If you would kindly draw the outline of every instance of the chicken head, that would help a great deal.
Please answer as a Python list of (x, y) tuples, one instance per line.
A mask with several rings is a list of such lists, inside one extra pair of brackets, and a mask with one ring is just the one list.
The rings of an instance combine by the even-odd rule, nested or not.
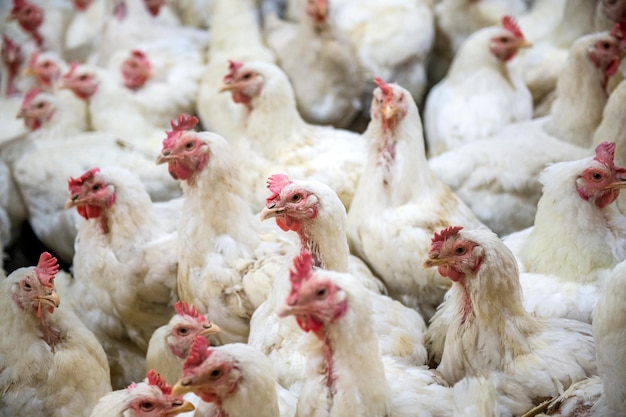
[(209, 156), (207, 152), (207, 145), (202, 139), (198, 137), (192, 129), (197, 125), (198, 119), (194, 116), (181, 114), (176, 122), (172, 120), (171, 123), (172, 130), (166, 132), (167, 137), (163, 141), (163, 147), (156, 161), (157, 164), (168, 163), (168, 169), (170, 174), (174, 179), (181, 180), (191, 180), (195, 174), (201, 171), (207, 163)]
[(32, 36), (39, 47), (43, 46), (43, 39), (38, 31), (44, 20), (44, 11), (38, 6), (25, 0), (13, 0), (13, 7), (8, 18), (16, 20), (21, 28)]
[(580, 174), (576, 180), (576, 186), (578, 193), (581, 198), (594, 204), (601, 209), (614, 202), (618, 197), (621, 188), (626, 188), (626, 168), (618, 167), (614, 164), (615, 143), (609, 142), (603, 142), (596, 147), (596, 155), (589, 166)]
[(141, 88), (148, 80), (152, 75), (152, 69), (150, 61), (143, 51), (136, 49), (131, 51), (130, 56), (122, 63), (121, 70), (125, 86), (133, 90)]
[(310, 17), (311, 17), (316, 24), (321, 24), (325, 23), (327, 18), (329, 9), (328, 0), (307, 0), (305, 9), (305, 13)]
[(150, 369), (147, 376), (146, 382), (138, 384), (132, 384), (126, 389), (130, 397), (127, 408), (133, 411), (135, 416), (142, 417), (171, 417), (181, 413), (194, 410), (194, 405), (180, 397), (172, 394), (172, 389), (162, 378), (159, 374)]
[(504, 61), (508, 61), (514, 57), (520, 48), (532, 46), (525, 38), (514, 18), (510, 16), (503, 16), (502, 23), (503, 30), (495, 36), (492, 37), (489, 46), (490, 51), (497, 59)]
[(22, 118), (26, 127), (32, 131), (39, 129), (45, 123), (51, 119), (56, 110), (55, 99), (52, 95), (42, 92), (38, 87), (31, 88), (25, 95), (20, 110), (17, 115), (18, 118)]
[(210, 349), (206, 338), (197, 336), (191, 348), (190, 353), (183, 366), (183, 375), (173, 388), (173, 394), (180, 395), (189, 392), (194, 392), (204, 401), (221, 405), (223, 399), (236, 391), (242, 380), (242, 373), (240, 369), (238, 360), (233, 357), (223, 350)]
[(99, 83), (98, 78), (94, 71), (87, 67), (72, 61), (69, 70), (62, 78), (59, 87), (62, 88), (68, 88), (72, 90), (76, 96), (84, 100), (87, 100), (96, 93)]
[(380, 119), (383, 125), (383, 129), (386, 133), (393, 132), (399, 121), (405, 117), (408, 111), (408, 102), (413, 97), (405, 97), (405, 91), (397, 87), (397, 84), (387, 84), (380, 77), (376, 77), (374, 80), (378, 87), (374, 90), (370, 116), (374, 119)]
[[(604, 82), (605, 88), (609, 78), (617, 72), (621, 61), (624, 55), (624, 51), (620, 46), (620, 39), (614, 36), (619, 32), (614, 30), (608, 35), (604, 36), (596, 41), (587, 53), (588, 58), (593, 64), (604, 76)], [(615, 27), (620, 28), (620, 24), (616, 22)]]
[(437, 233), (434, 234), (429, 252), (427, 257), (422, 264), (424, 268), (437, 266), (439, 273), (455, 282), (463, 281), (467, 274), (476, 274), (481, 266), (482, 260), (482, 250), (478, 244), (462, 237), (458, 232), (464, 228), (461, 226), (450, 226)]
[(262, 75), (252, 70), (247, 68), (243, 62), (229, 60), (229, 71), (223, 79), (223, 82), (218, 92), (231, 91), (232, 100), (236, 103), (242, 103), (248, 105), (253, 97), (257, 96), (261, 93), (264, 83), (264, 79)]
[(300, 233), (307, 223), (312, 221), (316, 218), (320, 208), (320, 202), (318, 196), (310, 190), (297, 186), (284, 174), (274, 174), (268, 178), (268, 188), (273, 194), (266, 199), (266, 205), (261, 212), (261, 220), (265, 220), (269, 218), (276, 218), (276, 223), (282, 230), (286, 231), (291, 230)]
[(56, 259), (49, 252), (45, 252), (40, 255), (39, 261), (36, 267), (18, 268), (6, 278), (12, 281), (13, 300), (19, 308), (25, 311), (33, 312), (38, 319), (42, 319), (45, 311), (52, 314), (59, 305), (61, 300), (56, 292), (53, 281), (58, 271), (59, 267)]
[(190, 306), (184, 302), (178, 301), (175, 305), (176, 314), (172, 319), (170, 323), (171, 328), (170, 332), (166, 338), (167, 343), (172, 353), (179, 358), (186, 358), (196, 337), (200, 336), (208, 339), (211, 335), (220, 332), (220, 327), (214, 324), (196, 310), (194, 306)]
[(68, 181), (68, 188), (70, 196), (64, 205), (66, 209), (76, 207), (78, 214), (87, 219), (100, 219), (100, 223), (103, 233), (108, 233), (108, 226), (106, 216), (103, 215), (104, 210), (111, 207), (115, 202), (116, 198), (115, 187), (99, 176), (100, 168), (93, 168), (77, 178), (70, 178)]
[(159, 12), (160, 12), (161, 8), (166, 2), (165, 0), (144, 0), (144, 4), (146, 8), (152, 16), (158, 16)]
[(342, 317), (347, 312), (347, 304), (346, 295), (344, 291), (321, 273), (315, 273), (312, 268), (312, 254), (303, 250), (293, 261), (294, 265), (290, 272), (290, 278), (292, 289), (285, 302), (278, 312), (279, 317), (294, 315), (299, 326), (306, 332), (313, 331), (320, 339), (324, 339), (322, 331), (326, 325)]
[(51, 52), (40, 53), (36, 51), (32, 53), (27, 66), (24, 71), (24, 75), (33, 76), (42, 88), (51, 88), (54, 82), (60, 79), (62, 71), (60, 64), (60, 58)]
[(626, 2), (622, 0), (602, 0), (602, 5), (604, 12), (608, 18), (612, 21), (617, 22), (626, 22)]

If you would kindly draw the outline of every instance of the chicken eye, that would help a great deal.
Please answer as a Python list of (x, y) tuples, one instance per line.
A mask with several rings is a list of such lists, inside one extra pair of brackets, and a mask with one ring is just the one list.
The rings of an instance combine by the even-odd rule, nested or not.
[(599, 182), (603, 180), (603, 176), (601, 173), (597, 172), (593, 172), (591, 175), (591, 179), (595, 182)]
[(220, 369), (214, 369), (210, 374), (210, 378), (213, 379), (218, 379), (222, 374), (222, 370)]
[(467, 250), (466, 247), (462, 246), (460, 246), (456, 248), (455, 251), (456, 254), (461, 255), (465, 254)]
[(322, 288), (318, 289), (316, 293), (317, 297), (322, 298), (326, 296), (327, 292), (327, 288), (323, 287), (325, 288)]
[(294, 194), (291, 198), (291, 200), (292, 202), (296, 202), (300, 201), (302, 197), (301, 196), (300, 194)]
[(611, 46), (610, 43), (606, 42), (602, 42), (601, 45), (602, 48), (606, 50), (610, 49)]
[(501, 43), (507, 43), (509, 42), (509, 38), (505, 37), (501, 37), (500, 40)]
[(192, 142), (187, 142), (185, 145), (185, 149), (188, 150), (189, 150), (193, 149), (194, 145), (194, 143)]
[(153, 403), (148, 401), (145, 401), (140, 404), (140, 408), (144, 411), (151, 411), (155, 407)]
[(43, 109), (45, 107), (45, 103), (41, 102), (42, 103), (38, 103), (36, 107), (39, 109)]
[(44, 62), (42, 66), (44, 67), (42, 68), (46, 68), (46, 69), (50, 67), (51, 63), (52, 62), (47, 61), (45, 62)]
[(32, 287), (28, 282), (24, 281), (22, 287), (23, 285), (23, 288), (27, 291), (28, 291), (32, 290)]
[(179, 336), (180, 335), (184, 336), (187, 335), (189, 332), (190, 331), (186, 328), (184, 327), (182, 327), (178, 329)]
[(242, 78), (245, 80), (249, 80), (252, 76), (252, 74), (250, 73), (245, 73)]
[(92, 186), (92, 190), (94, 191), (98, 191), (101, 187), (100, 184), (96, 184)]

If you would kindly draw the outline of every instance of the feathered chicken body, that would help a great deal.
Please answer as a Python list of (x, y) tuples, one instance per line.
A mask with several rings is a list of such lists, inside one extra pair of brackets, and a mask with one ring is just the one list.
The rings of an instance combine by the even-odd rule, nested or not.
[(224, 138), (211, 132), (196, 132), (192, 130), (199, 119), (182, 114), (176, 122), (172, 121), (172, 130), (168, 131), (157, 163), (168, 163), (170, 174), (181, 182), (185, 199), (181, 220), (178, 231), (179, 258), (178, 273), (178, 296), (220, 324), (222, 331), (217, 337), (222, 343), (247, 340), (250, 315), (266, 297), (275, 275), (282, 266), (282, 256), (294, 247), (293, 241), (282, 236), (275, 227), (263, 227), (253, 212), (246, 198), (246, 190), (240, 182), (238, 169), (229, 146)]
[(156, 372), (150, 369), (146, 379), (140, 382), (131, 384), (127, 387), (107, 394), (101, 398), (89, 417), (172, 417), (181, 413), (194, 410), (194, 405), (180, 396), (172, 395), (172, 387)]
[(175, 229), (167, 219), (160, 218), (141, 182), (137, 176), (127, 170), (116, 167), (107, 167), (102, 169), (94, 168), (77, 178), (72, 178), (67, 182), (70, 193), (65, 208), (75, 207), (79, 215), (86, 220), (79, 223), (73, 262), (74, 282), (67, 289), (89, 328), (93, 330), (106, 348), (111, 363), (124, 360), (117, 353), (130, 343), (136, 356), (132, 367), (122, 362), (118, 364), (121, 368), (123, 375), (117, 375), (118, 367), (114, 369), (115, 387), (125, 386), (138, 375), (145, 374), (145, 356), (150, 338), (156, 329), (168, 322), (174, 310), (177, 263), (176, 238)]
[(536, 212), (537, 203), (541, 195), (541, 184), (536, 180), (546, 164), (583, 158), (593, 153), (589, 149), (594, 130), (601, 121), (603, 108), (608, 98), (605, 85), (608, 76), (615, 72), (622, 56), (618, 41), (607, 32), (580, 37), (570, 49), (570, 55), (557, 84), (557, 97), (550, 115), (544, 118), (508, 125), (490, 139), (481, 139), (444, 153), (428, 160), (433, 171), (461, 197), (484, 223), (498, 234), (505, 235), (531, 226)]
[(492, 371), (503, 372), (520, 384), (530, 398), (537, 399), (556, 395), (571, 384), (596, 373), (595, 351), (590, 324), (568, 319), (542, 319), (534, 317), (524, 309), (517, 262), (513, 254), (493, 232), (485, 229), (465, 230), (460, 226), (451, 226), (434, 235), (430, 252), (424, 262), (424, 267), (438, 267), (439, 273), (451, 279), (454, 283), (446, 303), (453, 303), (455, 316), (448, 329), (441, 362), (437, 368), (449, 382), (453, 383), (467, 375), (479, 375)]
[(529, 273), (520, 275), (526, 309), (536, 315), (546, 317), (567, 317), (591, 323), (594, 308), (606, 277), (617, 264), (626, 258), (626, 220), (614, 203), (620, 193), (620, 188), (626, 187), (626, 170), (614, 164), (615, 143), (605, 142), (596, 147), (596, 156), (574, 161), (558, 163), (547, 167), (542, 173), (539, 179), (543, 185), (543, 195), (539, 201), (534, 227), (506, 237), (504, 241), (518, 257), (523, 271)]
[(105, 353), (95, 337), (72, 311), (65, 308), (59, 308), (60, 298), (56, 292), (54, 280), (59, 268), (55, 258), (45, 251), (40, 257), (38, 266), (17, 269), (7, 277), (3, 277), (0, 283), (0, 292), (4, 298), (0, 304), (3, 320), (2, 325), (3, 335), (0, 345), (0, 414), (4, 416), (24, 416), (45, 415), (54, 417), (87, 416), (100, 397), (111, 390), (108, 366)]
[(531, 119), (533, 113), (532, 98), (520, 75), (510, 70), (509, 63), (515, 56), (519, 49), (530, 45), (512, 17), (505, 16), (501, 26), (482, 29), (471, 35), (463, 44), (456, 55), (447, 76), (430, 90), (424, 107), (424, 119), (428, 153), (432, 156), (474, 140), (489, 137), (508, 124)]
[[(268, 181), (268, 187), (272, 193), (261, 215), (263, 219), (275, 217), (278, 225), (286, 231), (295, 231), (299, 236), (301, 243), (300, 251), (306, 250), (312, 254), (315, 265), (331, 270), (351, 273), (367, 288), (377, 321), (376, 332), (384, 355), (401, 357), (409, 363), (422, 365), (426, 359), (422, 336), (425, 328), (424, 322), (418, 313), (387, 297), (376, 293), (380, 292), (380, 284), (358, 258), (350, 255), (345, 231), (346, 219), (345, 210), (335, 193), (327, 186), (315, 181), (291, 180), (284, 174), (275, 174)], [(303, 377), (305, 357), (297, 348), (302, 335), (295, 323), (278, 318), (276, 310), (289, 292), (289, 281), (282, 274), (276, 281), (267, 301), (256, 310), (251, 321), (250, 343), (268, 354), (272, 360), (279, 383), (297, 392)]]
[(438, 180), (427, 164), (421, 122), (417, 108), (408, 91), (396, 84), (387, 84), (377, 77), (379, 87), (375, 90), (371, 109), (372, 119), (364, 136), (369, 140), (369, 151), (367, 164), (359, 182), (353, 202), (348, 213), (348, 236), (352, 251), (366, 261), (387, 286), (390, 296), (419, 311), (427, 321), (431, 317), (450, 284), (433, 271), (422, 271), (419, 267), (419, 259), (427, 254), (432, 233), (442, 227), (461, 221), (477, 226), (481, 224), (466, 205), (443, 183)]
[(305, 4), (305, 12), (299, 22), (281, 21), (274, 12), (264, 18), (264, 32), (266, 44), (275, 52), (279, 66), (285, 71), (293, 86), (299, 112), (306, 121), (318, 124), (331, 124), (337, 127), (347, 127), (355, 118), (361, 106), (360, 102), (362, 78), (357, 57), (348, 41), (341, 38), (341, 34), (332, 28), (329, 22), (333, 7), (328, 0), (307, 0)]
[(209, 348), (206, 339), (198, 336), (185, 363), (182, 376), (173, 388), (173, 393), (178, 394), (193, 392), (204, 401), (198, 405), (197, 415), (206, 416), (253, 417), (294, 417), (293, 398), (288, 403), (282, 400), (277, 391), (279, 387), (276, 383), (269, 360), (260, 351), (246, 344), (236, 343)]
[(199, 313), (193, 305), (178, 301), (175, 305), (176, 313), (167, 324), (162, 326), (154, 332), (150, 340), (146, 357), (146, 365), (148, 369), (153, 369), (161, 374), (165, 381), (169, 384), (174, 384), (181, 376), (184, 361), (189, 354), (191, 346), (197, 335), (207, 338), (220, 331), (218, 325), (213, 323), (205, 316)]
[(346, 207), (349, 207), (359, 177), (366, 159), (366, 143), (360, 135), (344, 130), (308, 124), (303, 120), (297, 110), (294, 92), (286, 75), (278, 66), (263, 62), (231, 62), (230, 73), (225, 76), (222, 91), (230, 91), (233, 100), (247, 107), (249, 111), (243, 123), (245, 130), (243, 139), (249, 143), (249, 151), (244, 157), (262, 160), (257, 172), (251, 169), (246, 181), (259, 199), (262, 190), (258, 181), (259, 176), (266, 177), (277, 171), (282, 171), (294, 177), (315, 179), (328, 185), (335, 190)]

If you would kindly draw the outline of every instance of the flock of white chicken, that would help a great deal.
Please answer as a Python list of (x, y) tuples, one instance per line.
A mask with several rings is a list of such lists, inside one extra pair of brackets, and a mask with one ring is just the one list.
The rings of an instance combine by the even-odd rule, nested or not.
[[(11, 0), (0, 5), (2, 40), (0, 82), (0, 332), (0, 416), (169, 417), (373, 417), (626, 416), (626, 203), (620, 193), (626, 181), (626, 69), (620, 65), (626, 53), (626, 0), (45, 0)], [(25, 222), (48, 251), (26, 261), (20, 258)]]

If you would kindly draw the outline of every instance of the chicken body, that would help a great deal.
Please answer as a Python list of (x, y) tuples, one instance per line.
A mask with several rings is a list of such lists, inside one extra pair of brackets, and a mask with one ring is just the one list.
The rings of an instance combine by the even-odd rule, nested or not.
[(194, 410), (194, 405), (180, 397), (171, 394), (172, 387), (167, 384), (158, 373), (151, 370), (146, 380), (132, 384), (127, 387), (107, 394), (100, 399), (89, 417), (172, 417), (181, 413)]
[(59, 308), (59, 297), (56, 293), (53, 281), (57, 271), (56, 259), (45, 253), (41, 256), (38, 266), (17, 269), (7, 277), (3, 277), (0, 283), (0, 292), (4, 298), (1, 304), (3, 337), (0, 343), (0, 416), (24, 416), (45, 415), (54, 417), (87, 416), (100, 397), (111, 390), (107, 360), (101, 345), (95, 337), (72, 311), (65, 308)]
[(277, 66), (263, 62), (231, 63), (231, 71), (225, 78), (225, 84), (221, 89), (231, 91), (232, 99), (246, 106), (249, 110), (241, 126), (245, 128), (243, 138), (248, 144), (248, 153), (244, 154), (245, 161), (260, 161), (259, 165), (249, 170), (245, 182), (254, 190), (255, 206), (265, 199), (265, 191), (258, 180), (259, 176), (265, 178), (275, 172), (284, 172), (293, 177), (314, 179), (329, 185), (335, 190), (346, 207), (349, 207), (359, 177), (366, 159), (366, 141), (359, 135), (348, 131), (325, 126), (312, 125), (305, 122), (297, 111), (293, 90), (285, 73)]
[[(150, 338), (157, 328), (167, 323), (174, 311), (177, 263), (175, 222), (160, 218), (141, 182), (137, 176), (122, 168), (108, 167), (101, 169), (92, 169), (79, 178), (69, 180), (70, 196), (65, 207), (76, 207), (78, 212), (86, 220), (79, 222), (73, 266), (74, 282), (70, 283), (66, 291), (71, 297), (76, 309), (89, 327), (103, 343), (111, 364), (113, 385), (118, 388), (137, 380), (137, 375), (145, 374), (145, 356)], [(135, 357), (130, 363), (125, 363), (126, 347)]]
[(572, 46), (567, 64), (557, 83), (557, 97), (549, 117), (511, 124), (489, 139), (480, 139), (430, 159), (429, 164), (437, 176), (452, 188), (485, 224), (501, 236), (532, 226), (541, 190), (538, 175), (547, 163), (580, 159), (593, 153), (589, 150), (594, 131), (601, 121), (603, 108), (607, 100), (605, 85), (608, 75), (614, 71), (621, 57), (616, 39), (605, 32), (582, 37)]
[(274, 12), (264, 18), (264, 34), (266, 42), (276, 55), (278, 64), (285, 72), (289, 78), (294, 90), (299, 112), (307, 122), (318, 124), (331, 124), (336, 127), (347, 127), (355, 118), (361, 106), (360, 102), (362, 78), (358, 58), (347, 41), (331, 27), (328, 21), (333, 5), (326, 0), (309, 0), (306, 4), (306, 11), (298, 23), (280, 20)]
[(518, 268), (514, 255), (494, 233), (485, 229), (465, 231), (459, 225), (445, 229), (434, 236), (431, 250), (424, 262), (425, 267), (437, 266), (440, 273), (454, 281), (450, 296), (446, 302), (454, 304), (455, 316), (448, 329), (441, 362), (437, 368), (449, 382), (453, 383), (468, 375), (480, 375), (490, 371), (504, 372), (521, 385), (529, 398), (536, 399), (553, 396), (571, 384), (596, 374), (595, 349), (589, 324), (567, 319), (543, 319), (534, 317), (524, 310)]
[(348, 234), (351, 250), (365, 261), (385, 283), (391, 297), (416, 310), (428, 321), (443, 298), (450, 285), (433, 271), (419, 269), (420, 258), (428, 252), (431, 234), (439, 228), (461, 221), (477, 226), (482, 225), (470, 210), (450, 189), (447, 185), (438, 180), (427, 164), (421, 122), (417, 108), (408, 91), (396, 84), (386, 84), (379, 79), (379, 87), (375, 90), (371, 108), (372, 119), (364, 135), (369, 142), (368, 160), (358, 185), (353, 202), (348, 213)]
[(207, 338), (211, 335), (220, 332), (219, 326), (210, 322), (207, 318), (185, 303), (178, 301), (175, 306), (176, 313), (168, 323), (155, 330), (150, 340), (146, 356), (146, 369), (153, 369), (159, 373), (168, 384), (175, 384), (181, 376), (184, 361), (187, 357), (194, 340), (199, 335)]
[(258, 305), (266, 298), (275, 276), (283, 264), (283, 256), (294, 247), (294, 242), (270, 225), (263, 226), (253, 212), (246, 198), (246, 189), (242, 186), (232, 151), (224, 138), (211, 132), (198, 133), (190, 130), (198, 120), (181, 115), (178, 126), (173, 122), (173, 131), (169, 132), (158, 161), (169, 163), (170, 174), (182, 181), (184, 200), (181, 220), (178, 230), (178, 295), (181, 300), (196, 306), (198, 310), (220, 324), (222, 331), (216, 337), (223, 343), (247, 340), (250, 317)]
[(626, 187), (623, 177), (625, 169), (615, 165), (613, 160), (615, 149), (615, 143), (606, 142), (598, 146), (595, 157), (551, 165), (543, 171), (539, 179), (543, 185), (543, 193), (538, 205), (534, 227), (505, 237), (504, 241), (518, 257), (523, 272), (528, 272), (520, 276), (526, 310), (540, 317), (567, 317), (591, 323), (594, 309), (607, 276), (614, 267), (626, 258), (626, 220), (614, 203), (618, 196), (620, 188)]
[[(283, 229), (297, 231), (301, 241), (301, 250), (311, 251), (315, 264), (331, 270), (352, 273), (369, 291), (370, 301), (376, 316), (376, 333), (384, 355), (403, 358), (407, 363), (422, 365), (426, 359), (422, 336), (425, 329), (424, 321), (418, 313), (400, 303), (380, 294), (380, 284), (358, 258), (350, 255), (345, 231), (346, 219), (345, 211), (336, 194), (328, 186), (314, 181), (290, 181), (287, 177), (279, 175), (270, 178), (270, 189), (274, 194), (268, 201), (267, 206), (262, 213), (262, 218), (276, 217), (276, 221)], [(267, 301), (256, 310), (251, 321), (251, 331), (249, 343), (266, 353), (272, 360), (279, 384), (298, 393), (304, 374), (305, 355), (297, 348), (303, 335), (295, 323), (280, 319), (276, 311), (289, 292), (289, 283), (285, 275), (280, 275), (276, 280)]]
[(506, 125), (530, 119), (533, 113), (532, 98), (520, 75), (510, 69), (510, 60), (514, 60), (518, 49), (528, 45), (528, 42), (510, 18), (505, 18), (503, 27), (492, 27), (479, 30), (470, 36), (460, 47), (445, 78), (430, 90), (424, 108), (425, 133), (429, 155), (433, 156), (477, 139), (490, 137)]
[(207, 64), (200, 82), (197, 94), (197, 112), (204, 128), (224, 136), (235, 145), (243, 129), (242, 122), (246, 113), (246, 109), (235, 103), (226, 95), (220, 94), (219, 85), (229, 67), (229, 60), (275, 62), (274, 53), (264, 44), (252, 0), (211, 0), (210, 23), (211, 31), (210, 42), (207, 55)]
[(280, 397), (276, 389), (280, 389), (275, 380), (269, 360), (260, 351), (246, 344), (234, 343), (208, 349), (205, 338), (199, 337), (192, 347), (190, 354), (184, 365), (183, 375), (173, 389), (173, 393), (180, 394), (193, 391), (204, 401), (198, 405), (196, 416), (208, 417), (224, 415), (232, 417), (294, 417), (295, 400), (285, 392)]

